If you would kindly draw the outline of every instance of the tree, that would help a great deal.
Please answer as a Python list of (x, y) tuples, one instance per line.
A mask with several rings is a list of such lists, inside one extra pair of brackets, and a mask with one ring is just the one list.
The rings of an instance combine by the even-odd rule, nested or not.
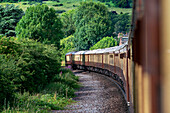
[(55, 46), (60, 46), (60, 40), (63, 36), (63, 33), (61, 29), (62, 27), (62, 23), (58, 17), (59, 16), (55, 14), (55, 10), (52, 8), (50, 8), (46, 5), (39, 5), (31, 7), (26, 10), (25, 14), (17, 25), (16, 30), (17, 37), (22, 38), (28, 38), (40, 41), (40, 42), (49, 43), (53, 43), (57, 45)]
[(4, 7), (0, 5), (0, 34), (2, 34), (8, 36), (13, 36), (17, 35), (15, 33), (15, 28), (17, 24), (23, 15), (24, 14), (23, 10), (18, 8), (18, 5), (16, 8), (13, 4), (11, 5), (6, 5), (6, 7)]
[(106, 36), (110, 35), (111, 25), (111, 21), (109, 16), (109, 12), (108, 10), (103, 4), (91, 2), (82, 2), (80, 6), (79, 6), (75, 12), (74, 19), (75, 21), (76, 31), (74, 34), (75, 39), (74, 37), (73, 43), (75, 44), (75, 48), (78, 50), (84, 50), (88, 49), (101, 39)]
[(73, 16), (75, 12), (75, 10), (70, 10), (66, 12), (61, 15), (61, 20), (63, 24), (63, 30), (65, 37), (67, 37), (75, 33), (76, 26), (75, 28)]
[(115, 32), (120, 33), (128, 33), (130, 29), (131, 25), (130, 27), (131, 21), (131, 16), (127, 13), (123, 14), (120, 14), (118, 18), (118, 20), (115, 25)]
[(114, 37), (105, 37), (102, 39), (93, 46), (90, 48), (90, 50), (99, 49), (107, 48), (117, 46), (117, 41), (114, 41), (116, 40), (112, 38)]
[(62, 51), (61, 52), (62, 56), (61, 60), (62, 59), (63, 62), (65, 59), (65, 54), (67, 53), (75, 50), (74, 45), (72, 39), (73, 41), (74, 36), (72, 35), (71, 35), (67, 37), (62, 39), (63, 40), (60, 40), (61, 47)]

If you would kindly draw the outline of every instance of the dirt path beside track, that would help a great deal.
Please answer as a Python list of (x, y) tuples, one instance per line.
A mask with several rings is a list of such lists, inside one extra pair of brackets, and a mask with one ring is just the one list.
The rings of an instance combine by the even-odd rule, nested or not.
[(74, 94), (78, 95), (74, 98), (73, 99), (78, 102), (72, 105), (68, 106), (67, 105), (68, 110), (61, 110), (53, 111), (53, 113), (94, 113), (128, 113), (128, 108), (125, 100), (120, 89), (110, 80), (103, 76), (99, 76), (101, 75), (96, 73), (90, 72), (92, 73), (87, 72), (79, 71), (81, 70), (78, 70), (74, 71), (76, 75), (80, 77), (80, 82), (82, 85), (82, 87)]

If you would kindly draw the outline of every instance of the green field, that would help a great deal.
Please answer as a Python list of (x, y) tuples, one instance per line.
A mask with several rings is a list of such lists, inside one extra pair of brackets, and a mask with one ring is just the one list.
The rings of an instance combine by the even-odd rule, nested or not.
[[(50, 7), (54, 8), (55, 10), (59, 10), (64, 11), (62, 10), (67, 11), (73, 9), (79, 6), (80, 2), (85, 1), (83, 0), (68, 0), (70, 1), (66, 0), (60, 0), (60, 2), (54, 1), (43, 1), (43, 4), (45, 4), (49, 6)], [(16, 6), (18, 6), (24, 10), (24, 12), (27, 8), (28, 7), (36, 5), (34, 4), (32, 5), (28, 4), (28, 2), (19, 2), (17, 3), (0, 3), (0, 5), (13, 4)], [(127, 13), (131, 14), (132, 10), (131, 8), (117, 8), (110, 6), (112, 7), (108, 7), (109, 10), (112, 11), (116, 11), (119, 15), (122, 11), (123, 13)], [(55, 6), (53, 5), (57, 5), (59, 4), (63, 4), (63, 6)], [(23, 5), (23, 3), (27, 3), (26, 5)], [(92, 1), (96, 1), (98, 0), (94, 0)], [(35, 3), (37, 4), (39, 3)], [(105, 4), (104, 2), (103, 4)]]

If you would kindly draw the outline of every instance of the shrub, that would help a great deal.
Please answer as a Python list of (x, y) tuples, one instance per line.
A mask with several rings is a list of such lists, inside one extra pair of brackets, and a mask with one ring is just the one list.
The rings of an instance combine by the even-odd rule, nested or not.
[(25, 39), (20, 41), (21, 45), (21, 53), (18, 60), (17, 66), (23, 70), (20, 72), (22, 80), (21, 82), (22, 86), (21, 88), (22, 92), (24, 90), (32, 92), (34, 91), (38, 91), (51, 81), (55, 75), (55, 74), (59, 73), (60, 65), (60, 56), (58, 50), (57, 52), (57, 48), (51, 45), (48, 45), (42, 44), (39, 42), (38, 42), (31, 40)]
[(114, 37), (105, 37), (102, 39), (89, 49), (92, 50), (97, 49), (101, 49), (115, 46), (117, 45), (117, 41), (114, 41), (116, 40), (112, 38)]
[(28, 39), (25, 39), (17, 40), (17, 38), (12, 38), (14, 37), (9, 38), (5, 37), (1, 37), (0, 40), (0, 92), (0, 106), (4, 105), (4, 101), (7, 103), (12, 100), (14, 98), (13, 93), (17, 91), (21, 91), (22, 92), (26, 91), (33, 92), (37, 92), (41, 90), (44, 86), (52, 81), (55, 76), (55, 75), (59, 73), (60, 65), (60, 56), (59, 52), (57, 48), (51, 45), (46, 45), (36, 41)]
[(27, 3), (22, 3), (22, 5), (27, 5)]
[(60, 13), (67, 12), (65, 10), (56, 10), (56, 13)]
[(52, 6), (58, 7), (56, 6), (63, 6), (63, 4), (56, 4)]
[[(80, 87), (78, 83), (78, 77), (75, 76), (71, 70), (67, 69), (60, 69), (60, 55), (57, 47), (55, 47), (52, 45), (48, 45), (29, 39), (20, 39), (13, 37), (0, 37), (0, 110), (5, 109), (3, 112), (19, 112), (17, 111), (24, 112), (34, 112), (38, 111), (45, 112), (52, 109), (63, 109), (67, 105), (73, 101), (69, 98), (74, 96), (75, 89)], [(29, 94), (40, 92), (39, 96), (32, 96)], [(31, 92), (26, 94), (25, 91)], [(20, 93), (17, 92), (22, 92)]]
[(73, 7), (77, 7), (77, 5), (73, 5)]

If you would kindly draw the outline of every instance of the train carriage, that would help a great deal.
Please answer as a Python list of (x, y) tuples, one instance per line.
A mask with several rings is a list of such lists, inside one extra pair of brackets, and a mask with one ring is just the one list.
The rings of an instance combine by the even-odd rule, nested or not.
[[(116, 47), (106, 48), (104, 51), (104, 62), (103, 60), (104, 64), (104, 69), (105, 69), (110, 71), (110, 55), (113, 55), (114, 57), (114, 52), (117, 47), (116, 45)], [(113, 56), (113, 60), (114, 62), (114, 58)]]
[(86, 51), (77, 51), (79, 52), (75, 52), (74, 55), (74, 63), (75, 67), (80, 68), (78, 69), (82, 68), (84, 62), (84, 58), (85, 60), (83, 53)]
[[(169, 29), (170, 27), (169, 22), (170, 18), (169, 13), (170, 8), (169, 5), (169, 0), (134, 0), (133, 12), (132, 21), (132, 27), (130, 31), (128, 43), (124, 45), (117, 47), (114, 51), (108, 48), (99, 50), (104, 52), (99, 55), (96, 53), (96, 50), (90, 51), (85, 52), (85, 66), (90, 67), (89, 70), (93, 70), (93, 72), (96, 67), (102, 69), (104, 73), (102, 74), (110, 75), (114, 75), (110, 77), (112, 77), (119, 83), (121, 83), (124, 88), (126, 96), (127, 103), (129, 107), (129, 111), (132, 113), (170, 113), (170, 90), (169, 92), (170, 84), (170, 77), (169, 75), (170, 71), (169, 67), (170, 67), (170, 35)], [(74, 57), (74, 55), (68, 54), (68, 57), (66, 57), (67, 64), (71, 63), (76, 64), (70, 61), (70, 57)], [(103, 66), (101, 67), (102, 62), (103, 62)], [(100, 60), (103, 59), (103, 61)]]
[(89, 50), (91, 51), (87, 51), (85, 54), (86, 58), (89, 58), (85, 60), (89, 62), (85, 62), (85, 64), (89, 64), (85, 66), (88, 66), (91, 70), (92, 72), (93, 68), (91, 67), (95, 67), (95, 51), (98, 51), (96, 50)]

